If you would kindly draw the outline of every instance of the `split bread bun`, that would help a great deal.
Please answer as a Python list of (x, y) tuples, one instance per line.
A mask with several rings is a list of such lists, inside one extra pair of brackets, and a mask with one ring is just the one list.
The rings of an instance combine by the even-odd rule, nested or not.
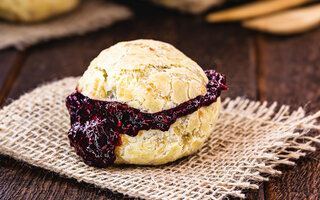
[[(144, 112), (153, 113), (176, 107), (180, 104), (201, 95), (206, 94), (206, 86), (208, 82), (208, 78), (200, 66), (171, 45), (163, 42), (151, 40), (134, 40), (136, 41), (121, 42), (101, 52), (91, 63), (87, 70), (78, 82), (77, 89), (81, 94), (95, 100), (112, 101), (116, 101), (127, 104), (132, 107), (140, 110)], [(115, 164), (159, 165), (174, 161), (184, 156), (190, 155), (198, 150), (212, 133), (219, 114), (221, 105), (220, 98), (209, 106), (205, 106), (190, 114), (179, 118), (170, 127), (168, 131), (154, 130), (140, 130), (137, 136), (133, 137), (121, 133), (121, 146), (116, 146), (115, 153), (116, 157)]]
[(26, 22), (26, 23), (42, 21), (52, 17), (69, 11), (75, 8), (78, 4), (80, 0), (0, 0), (0, 17), (11, 21), (18, 22)]

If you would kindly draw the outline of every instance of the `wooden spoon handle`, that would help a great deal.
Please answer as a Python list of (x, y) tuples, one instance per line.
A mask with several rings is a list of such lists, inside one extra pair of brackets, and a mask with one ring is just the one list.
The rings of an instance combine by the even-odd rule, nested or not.
[(240, 21), (246, 19), (264, 15), (289, 8), (295, 7), (301, 5), (302, 5), (315, 0), (267, 0), (263, 1), (260, 1), (252, 3), (222, 11), (209, 14), (208, 14), (206, 18), (208, 22), (215, 22), (236, 21)]
[(296, 9), (288, 11), (285, 11), (268, 16), (258, 18), (250, 20), (245, 21), (241, 24), (245, 27), (258, 30), (263, 31), (274, 34), (295, 34), (303, 32), (311, 29), (318, 26), (320, 23), (320, 3), (315, 5), (303, 8)]

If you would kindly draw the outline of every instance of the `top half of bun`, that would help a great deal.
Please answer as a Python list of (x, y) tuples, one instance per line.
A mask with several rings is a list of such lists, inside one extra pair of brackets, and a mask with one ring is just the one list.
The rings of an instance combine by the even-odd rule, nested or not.
[(110, 101), (117, 101), (128, 104), (130, 106), (146, 112), (156, 112), (172, 108), (186, 101), (195, 97), (206, 93), (206, 86), (208, 79), (199, 65), (170, 44), (158, 41), (150, 40), (133, 40), (135, 41), (121, 42), (103, 51), (91, 62), (89, 67), (78, 82), (77, 90), (92, 99)]

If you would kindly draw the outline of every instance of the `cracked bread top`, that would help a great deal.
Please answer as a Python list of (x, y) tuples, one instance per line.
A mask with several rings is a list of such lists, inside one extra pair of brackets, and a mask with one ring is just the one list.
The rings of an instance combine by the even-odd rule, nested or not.
[(204, 72), (198, 64), (189, 58), (170, 44), (153, 40), (140, 40), (131, 41), (118, 43), (103, 51), (91, 62), (89, 67), (78, 82), (77, 90), (92, 99), (110, 101), (118, 101), (140, 110), (147, 112), (156, 112), (172, 108), (182, 103), (199, 95), (204, 95), (206, 92), (206, 87), (208, 80)]

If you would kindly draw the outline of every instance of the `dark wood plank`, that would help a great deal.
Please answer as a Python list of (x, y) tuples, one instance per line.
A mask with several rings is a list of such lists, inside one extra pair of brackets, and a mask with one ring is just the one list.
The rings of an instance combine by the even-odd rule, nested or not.
[(0, 76), (0, 105), (1, 105), (9, 91), (11, 86), (13, 83), (18, 73), (23, 61), (23, 55), (25, 54), (14, 49), (7, 49), (5, 50), (1, 50), (0, 53), (0, 67), (1, 71)]
[[(176, 46), (205, 68), (211, 68), (217, 63), (217, 69), (228, 76), (228, 83), (230, 90), (227, 95), (233, 97), (240, 95), (256, 99), (255, 74), (255, 64), (253, 44), (250, 33), (237, 25), (211, 25), (204, 22), (202, 17), (181, 16), (175, 13), (156, 9), (146, 9), (150, 11), (140, 12), (135, 20), (120, 23), (108, 29), (86, 35), (51, 42), (34, 47), (29, 50), (23, 67), (9, 94), (9, 98), (15, 98), (43, 83), (68, 76), (77, 76), (82, 74), (91, 60), (103, 49), (119, 41), (143, 38), (151, 38), (166, 41)], [(0, 184), (0, 193), (5, 197), (49, 199), (92, 199), (109, 197), (113, 199), (120, 196), (111, 195), (110, 191), (95, 189), (91, 186), (84, 184), (77, 183), (73, 180), (62, 178), (47, 171), (25, 165), (6, 157), (2, 157), (0, 182), (6, 184)], [(250, 191), (255, 200), (261, 192)]]
[[(276, 37), (264, 35), (259, 35), (257, 43), (259, 50), (259, 85), (260, 91), (259, 95), (261, 100), (276, 101), (282, 104), (287, 104), (292, 105), (294, 109), (300, 106), (305, 108), (310, 112), (316, 112), (320, 107), (320, 51), (320, 28), (306, 34), (289, 37)], [(300, 159), (295, 167), (281, 167), (281, 170), (284, 170), (281, 176), (273, 179), (269, 182), (265, 184), (265, 189), (266, 199), (320, 199), (320, 160), (320, 144), (317, 145), (318, 150), (304, 158)]]
[(111, 191), (98, 189), (94, 186), (86, 183), (78, 183), (76, 180), (64, 178), (54, 173), (35, 167), (28, 165), (24, 163), (15, 161), (11, 158), (5, 156), (1, 156), (0, 159), (1, 166), (0, 167), (1, 186), (0, 193), (0, 199), (64, 199), (106, 199), (106, 197), (113, 197), (109, 199), (133, 199), (118, 193), (112, 193)]

